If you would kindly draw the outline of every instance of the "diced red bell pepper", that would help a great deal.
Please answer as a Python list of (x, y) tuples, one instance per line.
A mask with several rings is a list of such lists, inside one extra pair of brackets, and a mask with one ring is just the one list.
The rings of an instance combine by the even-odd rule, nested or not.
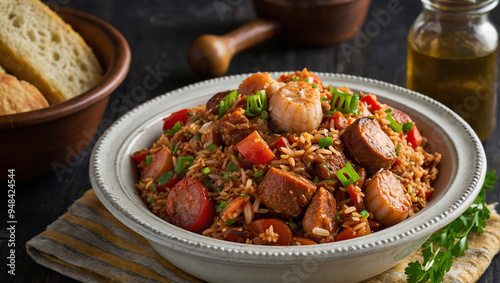
[(142, 150), (137, 151), (132, 154), (132, 157), (136, 163), (137, 164), (141, 163), (146, 157), (149, 153), (150, 152), (146, 149), (142, 149)]
[(349, 124), (349, 122), (340, 111), (335, 111), (332, 115), (328, 117), (329, 122), (330, 121), (333, 120), (335, 129), (340, 131), (346, 128)]
[(335, 241), (340, 241), (345, 240), (352, 239), (356, 237), (355, 231), (350, 227), (344, 229), (336, 236)]
[(425, 192), (426, 200), (426, 201), (430, 201), (429, 200), (433, 194), (434, 193), (434, 189), (430, 190), (428, 190)]
[(286, 138), (285, 137), (281, 137), (275, 136), (270, 140), (268, 145), (269, 145), (270, 148), (276, 148), (278, 149), (282, 147), (287, 147), (289, 144)]
[(163, 119), (164, 123), (163, 128), (163, 130), (169, 130), (173, 128), (176, 123), (180, 121), (181, 122), (185, 125), (187, 121), (188, 117), (188, 112), (192, 111), (190, 110), (192, 109), (185, 109), (178, 111)]
[(375, 96), (371, 94), (369, 94), (360, 99), (360, 101), (364, 102), (370, 107), (372, 111), (380, 110), (382, 108), (381, 104), (377, 101)]
[(418, 147), (421, 143), (422, 141), (422, 137), (419, 131), (416, 126), (417, 125), (414, 125), (411, 130), (407, 133), (407, 137), (406, 138), (409, 143), (411, 143), (412, 147), (414, 148)]
[(261, 137), (257, 131), (254, 132), (238, 143), (236, 146), (239, 152), (246, 158), (255, 164), (264, 164), (272, 160), (275, 156), (273, 152), (272, 152), (267, 144)]
[(358, 199), (358, 195), (354, 188), (354, 187), (352, 184), (348, 186), (347, 190), (352, 200), (354, 205), (358, 205), (359, 203)]

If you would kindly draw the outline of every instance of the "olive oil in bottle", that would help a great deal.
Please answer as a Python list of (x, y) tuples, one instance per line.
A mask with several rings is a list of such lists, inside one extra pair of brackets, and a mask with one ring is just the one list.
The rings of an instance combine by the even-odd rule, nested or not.
[(440, 101), (458, 114), (468, 122), (482, 141), (486, 140), (490, 135), (495, 127), (497, 106), (497, 62), (498, 34), (488, 18), (487, 12), (495, 7), (498, 0), (485, 0), (477, 2), (473, 2), (462, 0), (451, 1), (435, 0), (422, 0), (424, 10), (414, 23), (408, 35), (407, 88), (414, 90)]

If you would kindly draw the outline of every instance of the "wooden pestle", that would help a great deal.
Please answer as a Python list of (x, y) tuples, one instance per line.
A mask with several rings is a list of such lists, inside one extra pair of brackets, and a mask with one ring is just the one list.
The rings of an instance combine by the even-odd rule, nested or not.
[(191, 67), (198, 75), (209, 78), (223, 76), (227, 71), (232, 57), (239, 52), (264, 41), (274, 36), (278, 31), (279, 27), (279, 23), (271, 21), (261, 20), (259, 19), (242, 26), (235, 30), (223, 36), (219, 36), (208, 34), (197, 38), (192, 44), (188, 52), (188, 60)]

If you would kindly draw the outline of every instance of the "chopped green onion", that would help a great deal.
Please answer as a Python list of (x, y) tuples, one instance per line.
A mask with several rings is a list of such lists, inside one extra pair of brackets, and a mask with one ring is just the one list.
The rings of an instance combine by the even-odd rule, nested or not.
[(263, 110), (267, 110), (267, 97), (264, 89), (256, 92), (256, 94), (251, 96), (247, 96), (247, 104), (246, 109), (247, 115), (251, 117), (259, 115)]
[(236, 221), (235, 219), (230, 219), (226, 221), (226, 224), (229, 226), (233, 225)]
[(154, 203), (154, 199), (152, 194), (150, 197), (150, 204), (152, 205)]
[(153, 184), (151, 184), (151, 186), (154, 192), (157, 192), (156, 186)]
[(229, 162), (228, 167), (227, 166), (228, 171), (233, 172), (237, 170), (238, 168), (239, 167), (232, 162)]
[(211, 173), (211, 169), (207, 166), (205, 168), (204, 166), (201, 170), (201, 172), (205, 175), (209, 175), (207, 174)]
[(175, 166), (175, 172), (179, 174), (187, 172), (189, 167), (193, 163), (194, 159), (194, 157), (192, 156), (180, 156), (182, 157), (178, 157), (177, 162)]
[(200, 140), (201, 139), (201, 135), (199, 133), (193, 136), (193, 140)]
[(145, 158), (145, 164), (150, 164), (152, 160), (152, 155), (147, 155)]
[(407, 190), (409, 195), (413, 194), (412, 193), (412, 188), (409, 184), (408, 189), (409, 190)]
[(390, 108), (387, 109), (383, 112), (390, 113), (392, 112), (392, 109)]
[(230, 177), (233, 181), (238, 181), (238, 179), (234, 176), (231, 174)]
[(347, 162), (343, 168), (339, 170), (335, 173), (340, 181), (341, 181), (342, 185), (346, 188), (351, 184), (355, 182), (360, 179), (360, 177), (349, 162)]
[(366, 210), (361, 211), (360, 213), (362, 217), (362, 219), (367, 219), (369, 216), (369, 212)]
[(320, 97), (320, 100), (323, 102), (327, 102), (328, 100), (328, 99), (324, 97)]
[(313, 88), (318, 88), (318, 85), (317, 84), (313, 82), (312, 85)]
[(258, 120), (258, 123), (261, 123), (265, 120), (261, 118), (258, 118), (257, 122)]
[(227, 206), (227, 205), (226, 201), (222, 201), (220, 204), (215, 207), (215, 209), (217, 213), (221, 211), (221, 210)]
[(402, 146), (401, 143), (397, 143), (399, 144), (397, 145), (395, 150), (396, 154), (396, 156), (399, 156), (401, 147)]
[(298, 225), (296, 223), (289, 221), (291, 222), (288, 222), (289, 227), (294, 231), (297, 231), (298, 229)]
[(386, 118), (389, 123), (388, 125), (396, 132), (398, 133), (401, 132), (402, 128), (402, 125), (397, 122), (390, 113), (387, 113), (387, 114)]
[(178, 147), (176, 144), (173, 144), (172, 147), (172, 155), (175, 155), (178, 151), (179, 148)]
[(340, 112), (345, 114), (352, 113), (357, 114), (359, 113), (358, 106), (359, 96), (357, 95), (352, 95), (348, 93), (339, 90), (333, 89), (331, 104), (333, 110), (340, 111)]
[(180, 122), (181, 121), (179, 121), (175, 123), (173, 127), (169, 130), (165, 130), (164, 133), (167, 134), (173, 135), (179, 131), (181, 130), (182, 126)]
[(264, 110), (261, 112), (261, 118), (263, 119), (267, 119), (269, 116), (268, 112)]
[(219, 118), (221, 118), (224, 114), (227, 109), (233, 106), (234, 103), (238, 97), (238, 92), (239, 91), (235, 90), (231, 92), (222, 99), (219, 104)]
[(330, 175), (331, 174), (333, 173), (331, 169), (333, 169), (326, 163), (327, 162), (323, 160), (322, 164), (326, 167)]
[(212, 180), (208, 178), (204, 180), (205, 185), (208, 187), (212, 185), (211, 181)]
[(294, 76), (292, 80), (295, 82), (298, 81), (300, 81), (300, 77), (298, 76)]
[(172, 177), (174, 172), (173, 171), (169, 171), (165, 173), (164, 173), (158, 178), (158, 182), (160, 186), (162, 186), (169, 181)]
[(309, 82), (309, 78), (305, 78), (304, 81), (305, 82)]
[(335, 112), (330, 110), (328, 112), (327, 110), (327, 115), (330, 116)]
[(263, 175), (263, 171), (260, 171), (254, 174), (254, 179), (258, 179)]
[(317, 183), (319, 180), (317, 176), (315, 176), (313, 180), (313, 183)]
[(333, 93), (335, 90), (335, 88), (333, 86), (329, 85), (328, 91), (333, 94)]
[(215, 144), (211, 144), (208, 146), (204, 148), (207, 150), (213, 151), (216, 147), (217, 149), (217, 145)]
[(243, 197), (247, 197), (247, 195), (246, 194), (242, 194), (239, 196)]
[(329, 146), (332, 145), (333, 145), (333, 141), (332, 137), (324, 137), (326, 138), (322, 138), (319, 140), (319, 144), (320, 148), (324, 148)]
[(414, 122), (406, 122), (408, 123), (404, 123), (402, 127), (403, 132), (406, 133), (410, 131), (413, 127), (414, 126)]
[(218, 186), (217, 188), (219, 192), (222, 192), (224, 188), (222, 186)]
[(230, 174), (224, 174), (223, 177), (224, 180), (227, 180), (229, 178)]

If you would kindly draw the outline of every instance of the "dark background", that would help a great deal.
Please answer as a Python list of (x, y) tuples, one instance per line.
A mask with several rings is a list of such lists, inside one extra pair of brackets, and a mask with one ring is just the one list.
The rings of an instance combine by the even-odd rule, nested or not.
[[(154, 1), (110, 0), (52, 0), (43, 2), (70, 7), (98, 17), (110, 23), (119, 30), (129, 42), (132, 54), (132, 60), (129, 74), (121, 85), (113, 94), (95, 139), (115, 120), (132, 108), (148, 100), (164, 93), (201, 80), (190, 68), (186, 59), (189, 46), (196, 37), (205, 33), (224, 34), (256, 17), (249, 0), (198, 0), (184, 1), (162, 0)], [(398, 2), (401, 7), (401, 13), (391, 15), (390, 22), (385, 26), (381, 26), (379, 33), (371, 38), (354, 54), (347, 56), (340, 45), (320, 48), (293, 45), (274, 39), (254, 47), (235, 56), (228, 71), (228, 75), (261, 71), (287, 71), (300, 70), (305, 67), (312, 71), (342, 73), (366, 77), (404, 86), (406, 78), (406, 36), (410, 26), (422, 9), (419, 1), (393, 1), (372, 1), (366, 22), (375, 20), (371, 13), (387, 9), (388, 2)], [(39, 265), (26, 253), (25, 242), (45, 230), (46, 226), (65, 213), (70, 205), (91, 187), (88, 175), (89, 158), (91, 150), (90, 146), (83, 154), (71, 160), (70, 171), (47, 174), (32, 180), (16, 182), (16, 217), (18, 221), (16, 229), (16, 277), (7, 276), (6, 267), (3, 263), (0, 281), (31, 282), (73, 282), (69, 278)], [(488, 160), (488, 170), (500, 170), (500, 134), (498, 125), (493, 135), (484, 145)], [(143, 85), (142, 81), (152, 70), (160, 70), (163, 74), (156, 88), (147, 91), (147, 95), (139, 95), (132, 90)], [(500, 282), (500, 259), (497, 255), (479, 282)], [(487, 193), (487, 202), (498, 202), (500, 198), (500, 183), (496, 183), (495, 190)], [(499, 29), (499, 7), (490, 14), (493, 21)], [(1, 257), (6, 258), (7, 241), (1, 240)], [(352, 39), (344, 43), (355, 47), (361, 45)], [(2, 239), (8, 236), (3, 226)]]

